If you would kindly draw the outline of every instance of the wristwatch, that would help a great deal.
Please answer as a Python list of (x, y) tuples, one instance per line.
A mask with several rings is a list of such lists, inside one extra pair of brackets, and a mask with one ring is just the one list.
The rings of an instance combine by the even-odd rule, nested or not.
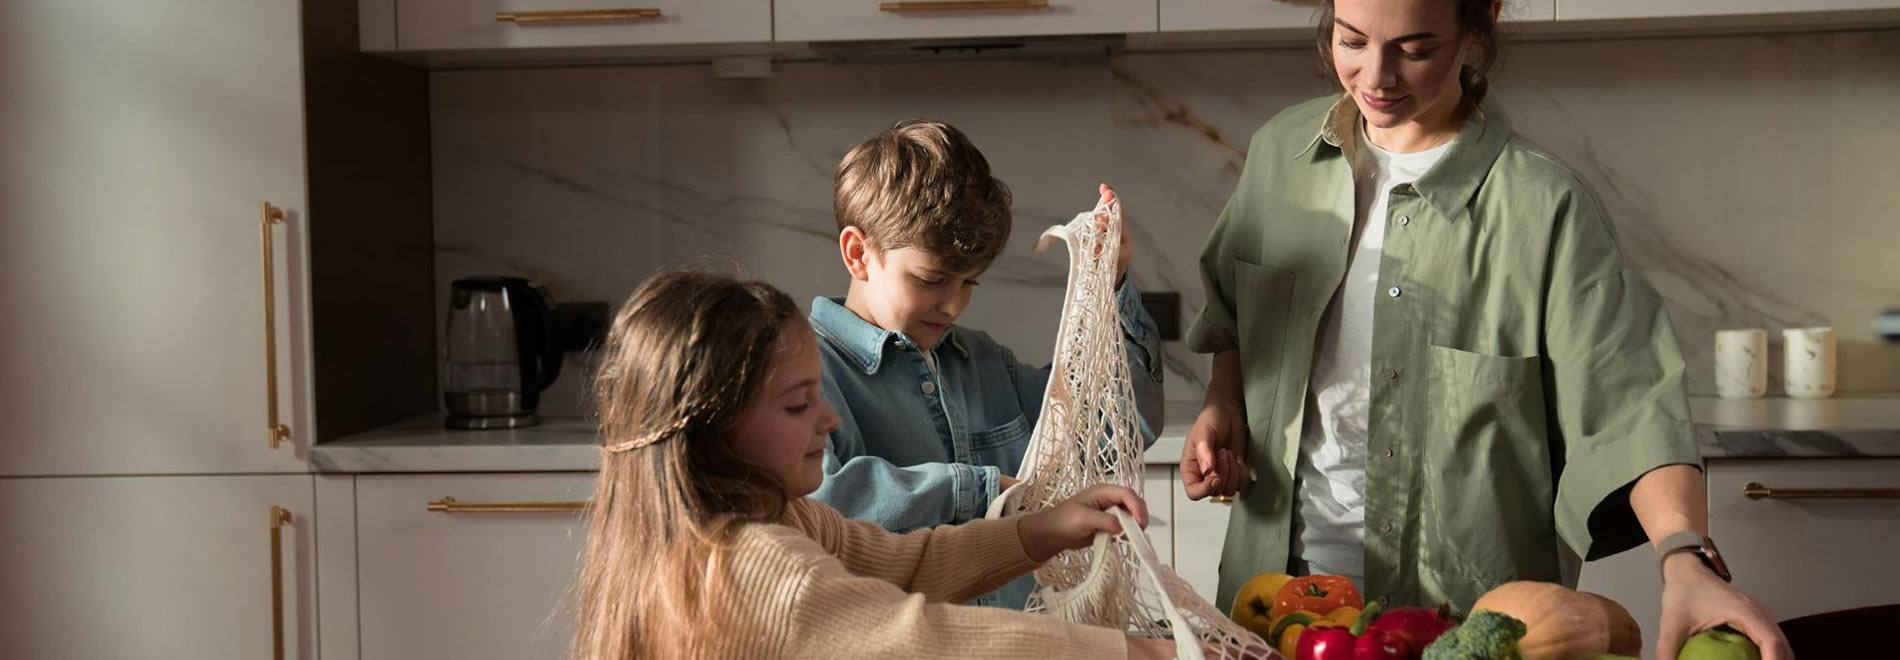
[(1659, 575), (1668, 556), (1681, 552), (1693, 553), (1697, 557), (1718, 577), (1727, 582), (1732, 582), (1732, 575), (1712, 539), (1706, 536), (1693, 531), (1685, 530), (1671, 535), (1657, 545)]

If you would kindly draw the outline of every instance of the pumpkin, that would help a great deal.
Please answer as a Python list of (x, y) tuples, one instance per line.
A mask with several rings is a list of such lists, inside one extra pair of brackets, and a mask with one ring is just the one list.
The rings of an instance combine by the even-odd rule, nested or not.
[(1627, 611), (1614, 601), (1595, 594), (1573, 590), (1558, 584), (1528, 581), (1518, 581), (1504, 584), (1483, 595), (1472, 605), (1472, 611), (1491, 610), (1520, 619), (1526, 624), (1527, 634), (1518, 644), (1524, 660), (1572, 660), (1596, 653), (1638, 655), (1642, 647), (1641, 629)]

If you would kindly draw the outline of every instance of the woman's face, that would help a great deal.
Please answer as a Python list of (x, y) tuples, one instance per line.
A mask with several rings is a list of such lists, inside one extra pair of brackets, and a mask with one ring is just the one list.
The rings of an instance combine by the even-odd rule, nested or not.
[(788, 498), (802, 497), (817, 489), (823, 478), (822, 464), (829, 434), (838, 427), (839, 418), (820, 396), (821, 365), (814, 332), (802, 316), (786, 320), (780, 333), (771, 374), (767, 382), (745, 405), (728, 439), (733, 450), (741, 459), (775, 475), (784, 486)]
[(1446, 129), (1463, 98), (1458, 76), (1470, 43), (1458, 25), (1453, 0), (1334, 0), (1332, 62), (1342, 88), (1352, 96), (1369, 128), (1389, 130), (1415, 124), (1429, 131)]

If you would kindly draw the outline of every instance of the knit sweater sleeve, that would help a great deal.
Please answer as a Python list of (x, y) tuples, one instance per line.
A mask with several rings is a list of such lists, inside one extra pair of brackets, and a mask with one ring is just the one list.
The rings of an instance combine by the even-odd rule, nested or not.
[(903, 534), (888, 532), (874, 523), (847, 519), (824, 503), (808, 499), (795, 500), (788, 512), (785, 523), (804, 532), (840, 562), (850, 574), (883, 580), (904, 591), (922, 595), (930, 602), (963, 602), (991, 592), (1035, 568), (1039, 564), (1027, 556), (1018, 533), (1018, 519), (981, 520), (917, 530)]
[(770, 638), (775, 654), (785, 658), (936, 657), (952, 654), (965, 657), (1041, 660), (1126, 658), (1126, 640), (1122, 631), (1073, 623), (1007, 609), (959, 605), (936, 601), (920, 593), (907, 593), (889, 579), (855, 574), (816, 541), (784, 527), (772, 541), (777, 553), (791, 553), (797, 556), (795, 575), (778, 575), (776, 579), (790, 582), (753, 606), (766, 610), (750, 620), (777, 628), (760, 636), (760, 640)]

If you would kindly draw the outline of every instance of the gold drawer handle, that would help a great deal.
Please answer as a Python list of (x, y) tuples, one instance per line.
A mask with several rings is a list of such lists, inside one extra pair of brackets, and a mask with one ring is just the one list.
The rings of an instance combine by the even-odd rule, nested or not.
[(1218, 495), (1207, 498), (1214, 503), (1231, 505), (1234, 500), (1233, 496), (1227, 495)]
[(945, 1), (924, 1), (882, 2), (879, 6), (879, 11), (894, 13), (915, 13), (965, 11), (1029, 11), (1044, 10), (1050, 7), (1048, 0), (949, 0)]
[(662, 18), (662, 10), (655, 8), (627, 8), (622, 9), (572, 10), (513, 12), (499, 12), (495, 14), (495, 21), (514, 23), (520, 25), (531, 25), (574, 22), (612, 22), (654, 20)]
[(264, 305), (264, 323), (266, 359), (266, 371), (267, 419), (270, 449), (275, 449), (291, 438), (291, 430), (280, 422), (278, 394), (277, 355), (275, 313), (276, 309), (274, 276), (275, 268), (272, 225), (285, 223), (284, 211), (265, 201), (262, 205), (261, 235)]
[(1814, 499), (1837, 500), (1868, 499), (1882, 500), (1889, 499), (1900, 499), (1900, 488), (1771, 488), (1757, 482), (1750, 482), (1743, 488), (1743, 495), (1751, 500), (1772, 499), (1792, 500), (1797, 499)]
[(461, 502), (452, 497), (446, 496), (439, 500), (427, 504), (427, 511), (453, 514), (464, 513), (578, 513), (586, 510), (587, 503), (583, 501), (537, 501), (515, 502)]
[(292, 516), (289, 510), (273, 505), (270, 510), (271, 585), (272, 593), (273, 654), (274, 660), (284, 660), (284, 643), (283, 572), (281, 528), (291, 523)]

